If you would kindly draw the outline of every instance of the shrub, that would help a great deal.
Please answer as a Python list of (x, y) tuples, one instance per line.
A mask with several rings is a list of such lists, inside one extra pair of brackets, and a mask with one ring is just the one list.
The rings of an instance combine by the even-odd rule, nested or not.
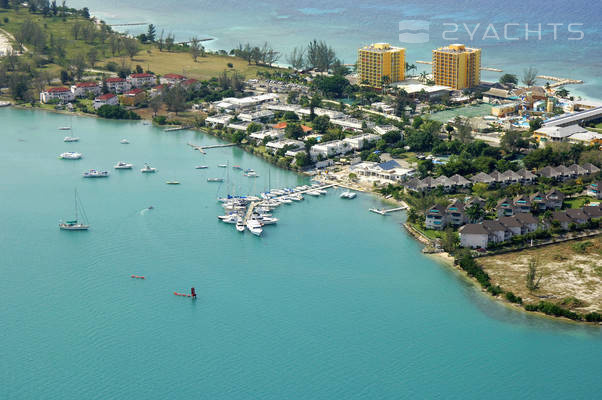
[(228, 68), (233, 68), (233, 66), (234, 68), (233, 63), (227, 63)]
[(106, 70), (113, 72), (115, 72), (118, 70), (119, 66), (116, 62), (110, 61), (112, 62), (108, 62), (105, 66)]
[[(486, 272), (482, 270), (482, 269), (471, 256), (469, 251), (464, 251), (460, 253), (458, 260), (458, 264), (461, 268), (467, 272), (469, 276), (474, 277), (483, 287), (488, 289), (491, 285), (490, 278)], [(497, 291), (497, 289), (492, 289), (493, 291)]]
[(97, 111), (97, 115), (104, 118), (113, 119), (128, 119), (137, 120), (141, 118), (134, 112), (123, 109), (120, 105), (102, 105)]
[(595, 312), (591, 312), (585, 315), (585, 320), (589, 322), (602, 322), (602, 314)]
[(581, 316), (574, 312), (570, 311), (550, 302), (541, 301), (537, 304), (529, 304), (524, 307), (528, 311), (538, 311), (548, 315), (559, 316), (565, 317), (574, 320), (581, 320)]
[(513, 292), (509, 291), (510, 292), (506, 292), (505, 297), (508, 301), (513, 303), (522, 304), (523, 301), (521, 297), (520, 296), (516, 296)]
[(165, 125), (167, 121), (167, 117), (165, 116), (156, 116), (153, 118), (153, 122), (159, 125)]

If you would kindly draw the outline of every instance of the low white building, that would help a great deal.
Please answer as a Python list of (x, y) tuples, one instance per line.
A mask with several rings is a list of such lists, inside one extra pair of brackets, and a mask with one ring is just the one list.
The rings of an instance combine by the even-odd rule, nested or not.
[[(330, 120), (330, 123), (334, 125), (340, 126), (345, 129), (348, 129), (356, 131), (360, 131), (363, 127), (364, 121), (352, 118), (336, 118)], [(369, 127), (374, 125), (366, 120), (366, 125)]]
[(111, 78), (107, 78), (105, 81), (107, 87), (110, 92), (119, 94), (124, 93), (130, 90), (131, 89), (131, 85), (125, 80), (127, 79), (117, 77), (113, 77)]
[(350, 167), (350, 171), (357, 174), (360, 177), (368, 178), (368, 180), (385, 180), (393, 182), (399, 182), (415, 173), (415, 169), (410, 169), (402, 168), (395, 160), (390, 160), (382, 163), (370, 162), (366, 161), (355, 164)]
[(375, 102), (370, 105), (370, 108), (375, 111), (380, 112), (387, 114), (393, 114), (394, 112), (394, 107), (383, 102)]
[(71, 91), (75, 97), (87, 97), (89, 93), (93, 93), (96, 97), (101, 93), (102, 89), (97, 82), (81, 82), (71, 86)]
[(389, 132), (393, 131), (398, 130), (395, 126), (391, 125), (376, 125), (373, 129), (376, 134), (383, 135)]
[(341, 140), (334, 141), (313, 145), (310, 150), (310, 157), (314, 160), (321, 158), (328, 158), (347, 153), (353, 150), (353, 149), (349, 143)]
[(468, 224), (459, 228), (460, 239), (460, 243), (462, 247), (469, 248), (487, 248), (489, 240), (489, 231), (481, 224)]
[(239, 122), (241, 121), (234, 122), (230, 121), (229, 125), (228, 123), (228, 128), (241, 131), (246, 131), (248, 127), (251, 123), (247, 121), (245, 121)]
[(372, 143), (376, 141), (380, 138), (378, 135), (372, 134), (363, 134), (343, 139), (343, 141), (349, 144), (353, 150), (362, 150), (367, 144)]
[(291, 139), (280, 139), (282, 140), (273, 141), (266, 143), (266, 149), (275, 154), (279, 150), (281, 150), (285, 148), (289, 148), (289, 150), (296, 150), (304, 148), (304, 144), (302, 141)]
[(166, 74), (160, 77), (160, 82), (161, 84), (165, 84), (174, 85), (179, 84), (187, 80), (187, 77), (184, 76), (179, 74), (175, 74), (169, 73), (171, 74)]
[(65, 87), (52, 87), (43, 92), (40, 93), (40, 103), (47, 103), (53, 100), (58, 100), (62, 102), (69, 102), (74, 100), (75, 96), (69, 88)]
[(156, 78), (153, 74), (147, 73), (136, 73), (128, 76), (126, 81), (134, 88), (141, 88), (151, 86), (156, 83)]
[(117, 105), (119, 104), (119, 100), (118, 96), (112, 93), (108, 93), (95, 98), (93, 104), (94, 109), (98, 109), (104, 105)]
[(258, 106), (264, 103), (270, 102), (278, 99), (278, 95), (273, 93), (268, 93), (259, 95), (240, 98), (225, 98), (218, 102), (214, 103), (214, 106), (221, 109), (230, 110), (239, 110)]
[(217, 126), (227, 127), (230, 121), (232, 120), (233, 116), (229, 115), (221, 114), (222, 115), (217, 115), (211, 116), (206, 118), (205, 123), (207, 125), (211, 127), (219, 127)]
[(255, 132), (249, 135), (250, 138), (258, 142), (260, 142), (267, 138), (269, 138), (272, 140), (278, 140), (283, 138), (284, 136), (284, 131), (280, 130), (268, 129), (260, 131), (256, 132)]
[(260, 110), (256, 111), (241, 113), (238, 116), (238, 118), (244, 121), (253, 122), (260, 122), (258, 121), (266, 122), (274, 118), (274, 113), (269, 110)]

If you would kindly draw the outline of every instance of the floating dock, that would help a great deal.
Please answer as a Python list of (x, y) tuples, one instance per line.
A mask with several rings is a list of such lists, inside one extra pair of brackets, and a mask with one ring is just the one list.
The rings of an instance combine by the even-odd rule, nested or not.
[(389, 213), (400, 211), (402, 211), (408, 209), (407, 205), (404, 205), (399, 207), (390, 209), (380, 209), (370, 208), (369, 211), (380, 215), (386, 215)]

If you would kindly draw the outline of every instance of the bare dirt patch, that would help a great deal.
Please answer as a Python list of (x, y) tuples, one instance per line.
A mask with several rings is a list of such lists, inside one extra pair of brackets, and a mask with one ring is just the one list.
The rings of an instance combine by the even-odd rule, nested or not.
[[(501, 286), (505, 291), (511, 291), (516, 295), (522, 297), (525, 303), (536, 303), (542, 300), (552, 302), (579, 313), (602, 312), (602, 236), (577, 241), (572, 241), (540, 248), (490, 257), (479, 258), (478, 262), (489, 275), (493, 284)], [(532, 292), (526, 288), (526, 279), (529, 261), (534, 258), (538, 261), (538, 274), (543, 273), (539, 289)]]

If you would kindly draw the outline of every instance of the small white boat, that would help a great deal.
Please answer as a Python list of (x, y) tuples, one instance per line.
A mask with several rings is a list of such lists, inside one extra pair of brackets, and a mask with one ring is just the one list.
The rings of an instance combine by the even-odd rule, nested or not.
[(316, 197), (320, 196), (322, 194), (320, 193), (319, 192), (314, 190), (309, 190), (311, 191), (307, 191), (306, 194)]
[(356, 193), (354, 192), (348, 191), (344, 191), (346, 192), (341, 193), (340, 198), (345, 199), (353, 199), (356, 197)]
[(277, 196), (283, 195), (286, 193), (282, 190), (274, 189), (275, 190), (271, 190), (270, 194), (275, 195), (279, 195)]
[(73, 160), (77, 160), (82, 158), (82, 154), (77, 152), (66, 152), (61, 154), (60, 153), (59, 158), (62, 159)]
[(171, 185), (179, 185), (180, 183), (181, 182), (177, 181), (173, 180), (175, 181), (166, 181), (166, 184)]
[(109, 172), (107, 171), (99, 171), (94, 169), (90, 169), (90, 170), (83, 173), (82, 176), (85, 178), (98, 178), (107, 177), (109, 176)]
[(224, 178), (209, 178), (208, 177), (207, 182), (223, 182), (224, 180)]
[(245, 229), (245, 225), (243, 220), (240, 216), (237, 218), (236, 225), (236, 230), (239, 232), (243, 233)]
[(221, 168), (227, 168), (227, 165), (225, 164), (219, 164), (218, 167)]
[(219, 218), (222, 222), (230, 224), (236, 224), (239, 218), (238, 214), (235, 213), (231, 214), (222, 216), (218, 216), (218, 220)]
[(71, 130), (71, 127), (65, 126), (63, 127), (59, 127), (58, 130)]
[(200, 166), (196, 166), (195, 169), (207, 169), (210, 167), (203, 165), (198, 165)]
[(288, 196), (288, 198), (294, 201), (300, 201), (304, 200), (304, 197), (300, 194), (292, 194)]
[(154, 173), (158, 170), (155, 168), (151, 167), (147, 164), (145, 164), (144, 169), (143, 167), (140, 171), (143, 173)]
[(132, 169), (133, 165), (133, 164), (120, 161), (113, 167), (116, 169)]
[(316, 190), (319, 194), (324, 195), (328, 193), (326, 190), (322, 189), (318, 189)]
[(123, 144), (129, 144), (130, 142), (126, 139), (125, 138), (121, 140), (120, 143)]
[(278, 199), (281, 203), (286, 204), (291, 204), (293, 201), (286, 196), (282, 197)]
[(256, 172), (252, 171), (253, 172), (248, 172), (243, 174), (244, 176), (252, 178), (258, 178), (259, 176)]
[(64, 142), (77, 142), (81, 139), (79, 137), (75, 137), (67, 136), (64, 138)]
[(257, 236), (261, 236), (263, 230), (259, 221), (252, 219), (251, 219), (247, 221), (246, 225), (248, 230), (253, 234)]

